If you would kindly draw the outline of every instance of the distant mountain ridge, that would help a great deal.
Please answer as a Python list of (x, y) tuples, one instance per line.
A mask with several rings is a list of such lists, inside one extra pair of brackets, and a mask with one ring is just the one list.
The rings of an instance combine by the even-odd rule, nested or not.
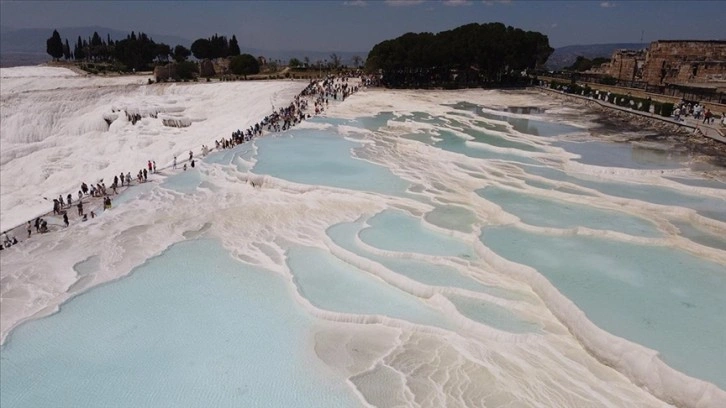
[[(35, 65), (47, 62), (52, 58), (46, 53), (46, 40), (52, 35), (53, 29), (16, 29), (0, 26), (0, 67), (8, 67), (22, 65)], [(352, 52), (348, 51), (318, 51), (296, 50), (270, 50), (248, 47), (240, 44), (241, 52), (257, 56), (265, 56), (268, 60), (275, 59), (285, 62), (292, 58), (298, 58), (301, 62), (307, 56), (312, 64), (318, 61), (330, 60), (330, 55), (334, 52), (340, 57), (343, 64), (351, 64), (354, 56), (359, 56), (364, 61), (369, 51)], [(72, 49), (79, 35), (86, 39), (92, 36), (95, 31), (105, 41), (108, 35), (113, 40), (122, 40), (133, 30), (124, 31), (97, 26), (88, 27), (73, 27), (57, 28), (63, 42), (67, 38)], [(145, 33), (156, 42), (161, 42), (171, 46), (182, 45), (189, 48), (194, 40), (175, 36)], [(234, 33), (228, 33), (230, 37)]]
[(590, 59), (598, 57), (611, 57), (614, 51), (620, 49), (627, 49), (640, 50), (648, 47), (649, 43), (612, 43), (608, 44), (573, 45), (557, 48), (549, 58), (545, 64), (548, 69), (558, 70), (573, 64), (578, 56), (582, 56)]

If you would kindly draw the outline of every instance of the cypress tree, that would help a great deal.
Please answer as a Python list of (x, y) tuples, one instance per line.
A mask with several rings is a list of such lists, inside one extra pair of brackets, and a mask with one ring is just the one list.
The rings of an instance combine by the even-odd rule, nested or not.
[(233, 35), (232, 38), (229, 43), (229, 56), (236, 56), (241, 54), (240, 49), (235, 35)]
[(66, 60), (70, 59), (71, 55), (68, 39), (66, 39), (63, 48), (63, 56)]
[(59, 34), (56, 29), (54, 30), (52, 36), (46, 40), (46, 45), (47, 47), (46, 52), (50, 55), (55, 59), (60, 59), (64, 55), (63, 50), (63, 43)]
[(84, 45), (82, 40), (80, 36), (78, 36), (77, 42), (75, 47), (74, 50), (74, 55), (76, 60), (83, 60), (86, 56), (84, 49)]

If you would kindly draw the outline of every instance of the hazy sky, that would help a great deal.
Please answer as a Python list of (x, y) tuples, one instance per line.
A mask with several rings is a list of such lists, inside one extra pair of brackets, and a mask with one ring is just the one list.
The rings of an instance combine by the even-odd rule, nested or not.
[(409, 32), (438, 32), (469, 23), (500, 22), (527, 30), (538, 31), (548, 35), (553, 47), (576, 44), (627, 42), (646, 42), (661, 39), (726, 39), (726, 1), (576, 1), (459, 0), (437, 1), (405, 0), (374, 1), (366, 0), (291, 1), (0, 1), (0, 22), (4, 28), (58, 28), (62, 35), (62, 27), (99, 26), (129, 31), (174, 35), (193, 40), (217, 33), (230, 37), (234, 33), (238, 38), (240, 45), (271, 50), (352, 51), (369, 51), (376, 43)]

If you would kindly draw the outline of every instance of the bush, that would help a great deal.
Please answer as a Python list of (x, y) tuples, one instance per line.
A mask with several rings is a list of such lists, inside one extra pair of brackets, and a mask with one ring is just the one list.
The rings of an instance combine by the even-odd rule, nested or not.
[(176, 79), (180, 79), (184, 80), (191, 79), (195, 79), (199, 72), (197, 64), (193, 62), (187, 61), (177, 63), (176, 68)]
[(260, 68), (259, 63), (256, 58), (249, 54), (242, 54), (231, 58), (229, 67), (232, 72), (237, 75), (250, 75), (259, 73)]
[(672, 103), (662, 103), (660, 107), (660, 115), (665, 117), (669, 117), (672, 115), (674, 108), (674, 104)]

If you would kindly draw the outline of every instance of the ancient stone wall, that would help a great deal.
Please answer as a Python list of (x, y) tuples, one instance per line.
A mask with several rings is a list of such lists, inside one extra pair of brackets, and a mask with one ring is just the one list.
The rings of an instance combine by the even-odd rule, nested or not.
[(199, 62), (199, 69), (200, 77), (211, 77), (215, 76), (216, 73), (214, 65), (212, 61), (208, 59), (204, 59)]
[(231, 73), (229, 66), (230, 64), (230, 58), (219, 58), (212, 60), (214, 70), (217, 75), (227, 75)]
[(170, 63), (163, 66), (155, 66), (153, 75), (156, 79), (156, 82), (161, 82), (166, 81), (176, 76), (176, 63)]
[(671, 84), (703, 83), (721, 80), (726, 76), (726, 41), (654, 41), (649, 47), (646, 56), (642, 79), (650, 85)]
[(645, 51), (618, 50), (613, 53), (610, 64), (608, 74), (611, 76), (620, 80), (630, 81), (639, 80), (641, 75), (643, 66), (645, 61)]

